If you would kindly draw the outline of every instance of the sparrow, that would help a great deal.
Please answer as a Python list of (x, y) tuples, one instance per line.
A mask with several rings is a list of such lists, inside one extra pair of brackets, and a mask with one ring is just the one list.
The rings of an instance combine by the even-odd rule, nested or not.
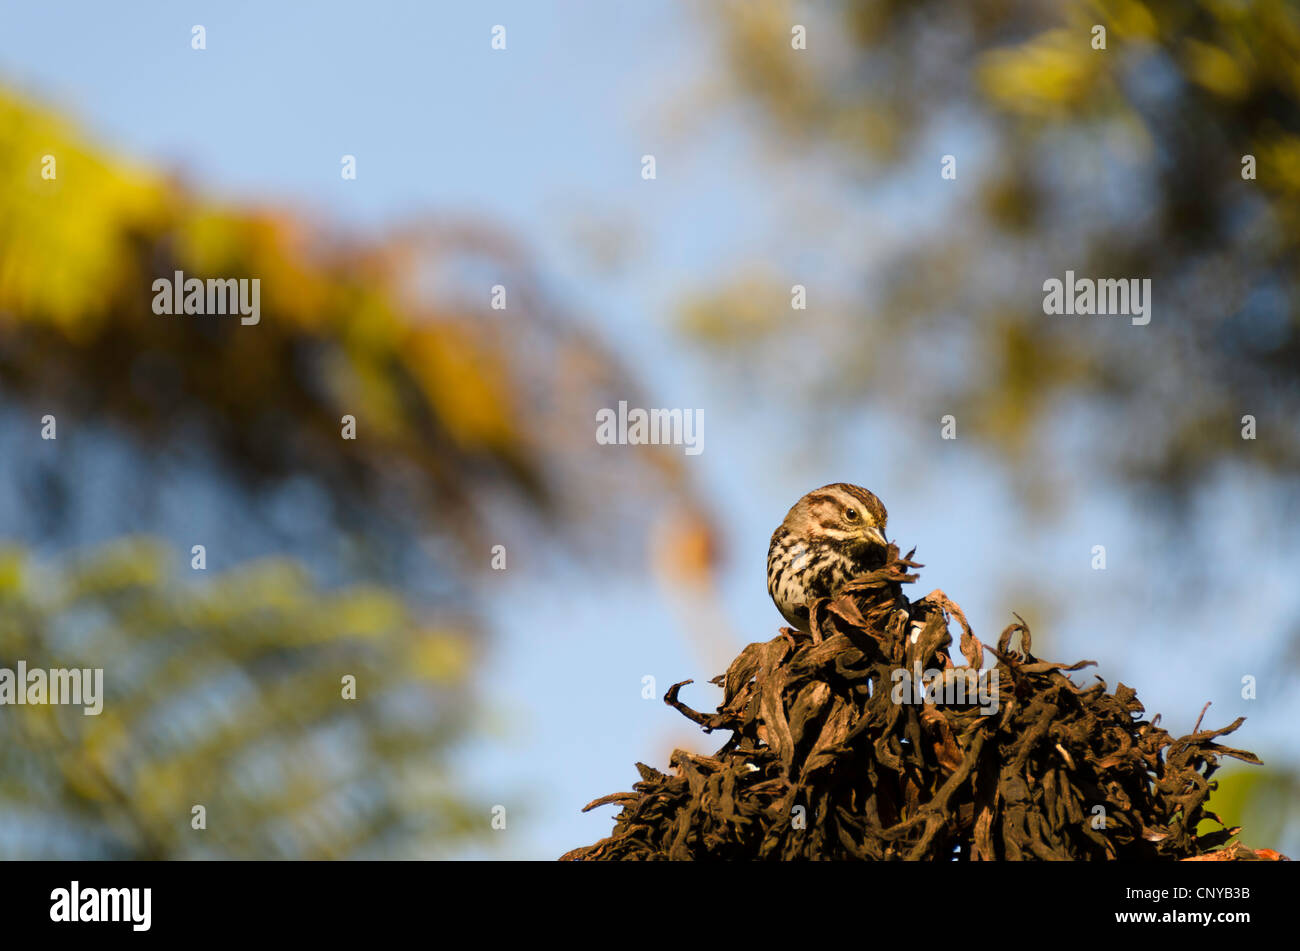
[(865, 488), (847, 483), (834, 483), (811, 491), (796, 502), (772, 535), (767, 562), (768, 591), (781, 614), (794, 627), (802, 631), (809, 630), (809, 609), (817, 599), (834, 597), (848, 580), (884, 565), (888, 543), (884, 535), (887, 513), (879, 498)]

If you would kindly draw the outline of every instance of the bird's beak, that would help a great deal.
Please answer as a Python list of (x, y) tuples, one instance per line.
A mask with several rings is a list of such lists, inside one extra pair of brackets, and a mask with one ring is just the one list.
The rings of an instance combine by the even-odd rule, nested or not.
[(862, 533), (864, 540), (868, 541), (883, 548), (887, 548), (888, 544), (884, 535), (876, 526), (868, 526), (863, 529)]

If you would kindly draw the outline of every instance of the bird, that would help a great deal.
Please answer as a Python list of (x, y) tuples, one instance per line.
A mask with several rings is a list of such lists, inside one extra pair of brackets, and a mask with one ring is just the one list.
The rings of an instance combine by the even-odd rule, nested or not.
[(808, 632), (810, 607), (817, 599), (834, 597), (848, 580), (884, 565), (888, 547), (884, 533), (888, 514), (879, 497), (863, 487), (847, 483), (832, 483), (805, 494), (790, 509), (771, 537), (767, 566), (768, 591), (780, 613), (797, 630)]

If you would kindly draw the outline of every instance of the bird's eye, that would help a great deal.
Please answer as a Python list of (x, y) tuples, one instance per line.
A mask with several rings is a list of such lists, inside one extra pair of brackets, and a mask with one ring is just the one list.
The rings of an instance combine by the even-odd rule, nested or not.
[(845, 516), (848, 521), (857, 521), (859, 518), (859, 514), (855, 508), (848, 508), (845, 512)]

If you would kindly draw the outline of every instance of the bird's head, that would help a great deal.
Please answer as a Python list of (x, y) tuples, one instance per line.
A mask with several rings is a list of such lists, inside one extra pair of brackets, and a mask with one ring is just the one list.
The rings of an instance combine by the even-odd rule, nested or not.
[(806, 537), (818, 538), (860, 552), (887, 548), (887, 542), (884, 533), (888, 514), (878, 497), (862, 487), (846, 483), (835, 483), (814, 490), (799, 500), (786, 516), (785, 525)]

